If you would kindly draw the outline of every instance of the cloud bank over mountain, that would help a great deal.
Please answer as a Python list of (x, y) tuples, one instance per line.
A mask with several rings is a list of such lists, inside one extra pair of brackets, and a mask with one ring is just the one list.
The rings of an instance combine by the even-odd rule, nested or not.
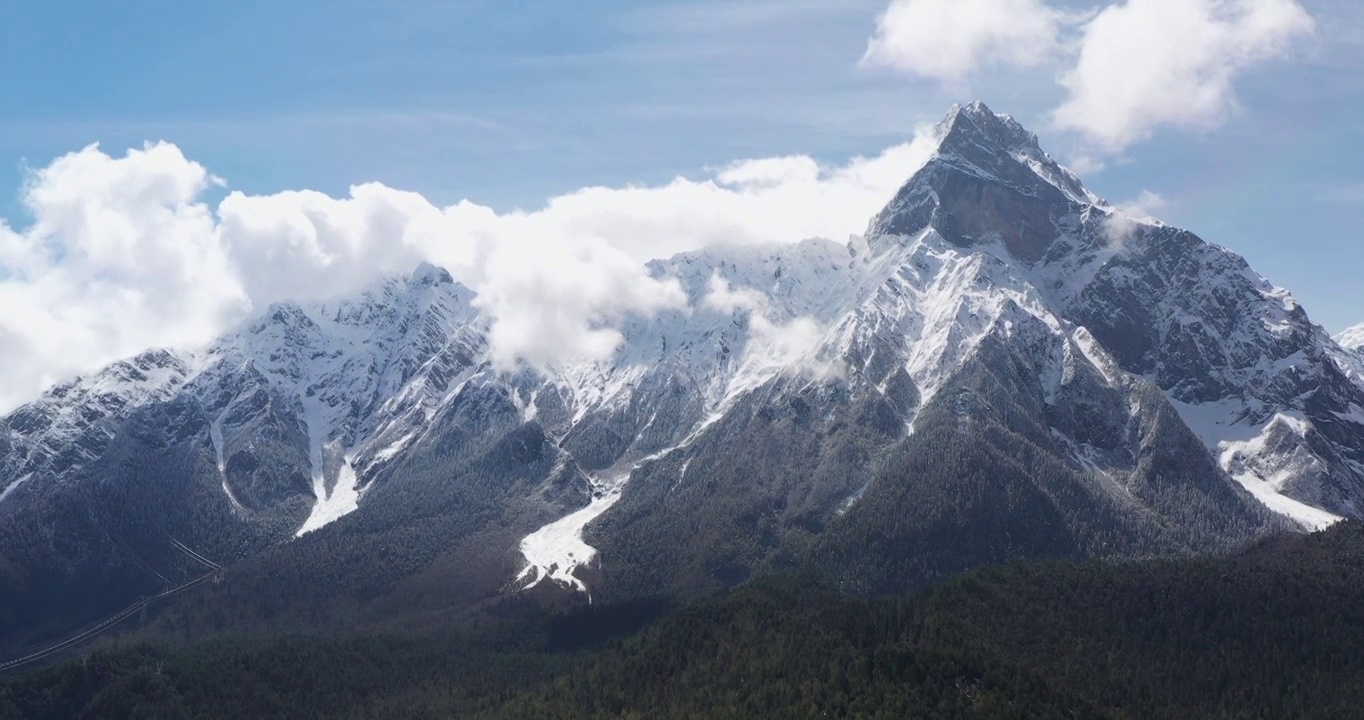
[(797, 241), (815, 236), (842, 239), (857, 231), (932, 152), (932, 140), (925, 134), (873, 156), (828, 167), (801, 155), (741, 161), (697, 179), (678, 178), (661, 186), (591, 187), (553, 198), (541, 210), (503, 213), (469, 200), (441, 208), (422, 196), (374, 183), (356, 186), (343, 198), (307, 190), (255, 196), (233, 191), (215, 205), (209, 199), (227, 183), (168, 143), (154, 143), (116, 157), (93, 144), (32, 172), (21, 196), (33, 222), (0, 224), (0, 359), (9, 370), (0, 382), (0, 408), (13, 407), (53, 382), (153, 346), (190, 346), (207, 341), (273, 302), (331, 297), (428, 261), (447, 267), (474, 290), (494, 321), (491, 337), (498, 362), (545, 364), (570, 357), (607, 357), (620, 340), (614, 326), (626, 317), (687, 305), (680, 288), (648, 276), (644, 261), (716, 245)]
[[(922, 129), (915, 138), (874, 155), (831, 165), (800, 155), (751, 159), (654, 186), (587, 187), (552, 198), (538, 210), (502, 212), (469, 199), (443, 208), (422, 195), (375, 183), (353, 186), (344, 198), (305, 189), (255, 196), (236, 191), (170, 142), (151, 143), (118, 156), (92, 145), (33, 170), (19, 195), (29, 218), (0, 221), (0, 360), (8, 369), (0, 383), (0, 409), (11, 408), (56, 381), (153, 346), (189, 347), (207, 341), (275, 301), (331, 297), (428, 261), (445, 267), (478, 293), (478, 302), (492, 319), (493, 358), (503, 366), (609, 356), (621, 339), (616, 327), (624, 318), (687, 306), (680, 288), (649, 276), (644, 261), (717, 245), (846, 238), (862, 226), (929, 157), (934, 143)], [(1051, 66), (1066, 97), (1051, 115), (1054, 128), (1079, 133), (1097, 156), (1121, 152), (1163, 127), (1210, 128), (1236, 108), (1235, 82), (1248, 69), (1287, 52), (1313, 31), (1313, 19), (1296, 0), (1135, 0), (1081, 7), (1029, 0), (893, 0), (879, 19), (862, 61), (959, 87), (988, 67)]]

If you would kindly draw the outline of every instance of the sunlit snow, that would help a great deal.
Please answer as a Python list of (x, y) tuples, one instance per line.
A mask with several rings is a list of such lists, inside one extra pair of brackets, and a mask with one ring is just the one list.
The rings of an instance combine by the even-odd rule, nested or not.
[(341, 464), (336, 482), (328, 493), (321, 472), (314, 472), (313, 485), (316, 499), (310, 515), (303, 525), (296, 533), (298, 537), (322, 527), (358, 509), (360, 494), (357, 484), (357, 476), (348, 458), (344, 458)]
[(1350, 328), (1338, 335), (1335, 339), (1339, 345), (1349, 350), (1364, 351), (1364, 323)]
[(620, 498), (627, 477), (617, 477), (594, 491), (594, 496), (589, 505), (539, 529), (521, 540), (520, 550), (528, 564), (518, 576), (518, 582), (526, 582), (522, 589), (529, 589), (547, 579), (586, 593), (588, 589), (575, 574), (578, 569), (591, 567), (597, 556), (597, 550), (582, 540), (585, 527), (615, 504)]
[(1303, 418), (1285, 413), (1276, 414), (1267, 422), (1257, 425), (1247, 425), (1235, 419), (1245, 414), (1245, 407), (1238, 400), (1199, 404), (1184, 403), (1171, 399), (1186, 424), (1211, 448), (1223, 469), (1266, 507), (1293, 520), (1308, 529), (1319, 530), (1341, 521), (1341, 517), (1284, 495), (1281, 491), (1289, 480), (1311, 469), (1311, 464), (1319, 461), (1308, 453), (1269, 452), (1266, 447), (1270, 432), (1276, 429), (1287, 430), (1301, 438), (1308, 430), (1308, 424)]

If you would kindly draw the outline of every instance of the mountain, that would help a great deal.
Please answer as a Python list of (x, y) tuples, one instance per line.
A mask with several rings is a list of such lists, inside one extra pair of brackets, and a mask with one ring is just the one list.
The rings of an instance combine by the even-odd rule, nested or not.
[(492, 364), (487, 318), (473, 292), (431, 265), (327, 303), (280, 303), (200, 352), (155, 350), (58, 386), (0, 422), (0, 647), (58, 634), (200, 572), (180, 545), (229, 567), (230, 583), (195, 591), (200, 623), (379, 622), (396, 607), (436, 612), (526, 591), (545, 598), (623, 599), (653, 594), (697, 595), (790, 567), (814, 566), (845, 587), (875, 592), (915, 587), (974, 566), (1023, 557), (1129, 557), (1219, 552), (1286, 529), (1317, 528), (1364, 512), (1364, 360), (1331, 339), (1287, 292), (1273, 286), (1232, 252), (1150, 218), (1131, 217), (1088, 191), (1017, 122), (978, 103), (953, 109), (937, 129), (938, 149), (858, 237), (844, 244), (818, 239), (782, 246), (713, 248), (651, 262), (647, 270), (684, 288), (690, 307), (625, 322), (621, 347), (609, 360), (506, 371)]

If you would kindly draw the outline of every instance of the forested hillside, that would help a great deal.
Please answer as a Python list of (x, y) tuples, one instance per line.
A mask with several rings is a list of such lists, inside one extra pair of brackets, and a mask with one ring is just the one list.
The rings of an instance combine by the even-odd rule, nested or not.
[(582, 608), (551, 617), (523, 599), (487, 610), (484, 623), (439, 630), (430, 616), (412, 624), (419, 632), (342, 637), (224, 638), (190, 646), (129, 642), (0, 684), (0, 719), (14, 718), (334, 718), (750, 718), (754, 717), (965, 718), (1338, 718), (1355, 716), (1364, 682), (1364, 525), (1347, 523), (1316, 535), (1279, 537), (1228, 559), (1176, 561), (1018, 564), (969, 573), (914, 597), (852, 598), (806, 574), (764, 579), (732, 592), (680, 607), (653, 601)]

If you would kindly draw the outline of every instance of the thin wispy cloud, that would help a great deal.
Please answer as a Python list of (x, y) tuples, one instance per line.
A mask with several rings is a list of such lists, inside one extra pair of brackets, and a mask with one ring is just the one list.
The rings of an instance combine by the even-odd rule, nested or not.
[(1110, 242), (1120, 245), (1124, 244), (1131, 239), (1135, 230), (1141, 225), (1160, 222), (1155, 216), (1170, 207), (1170, 201), (1162, 195), (1149, 190), (1143, 190), (1134, 198), (1116, 203), (1112, 211), (1102, 227)]
[(1364, 208), (1364, 182), (1346, 185), (1338, 186), (1319, 191), (1315, 197), (1320, 201), (1326, 203), (1343, 206)]

